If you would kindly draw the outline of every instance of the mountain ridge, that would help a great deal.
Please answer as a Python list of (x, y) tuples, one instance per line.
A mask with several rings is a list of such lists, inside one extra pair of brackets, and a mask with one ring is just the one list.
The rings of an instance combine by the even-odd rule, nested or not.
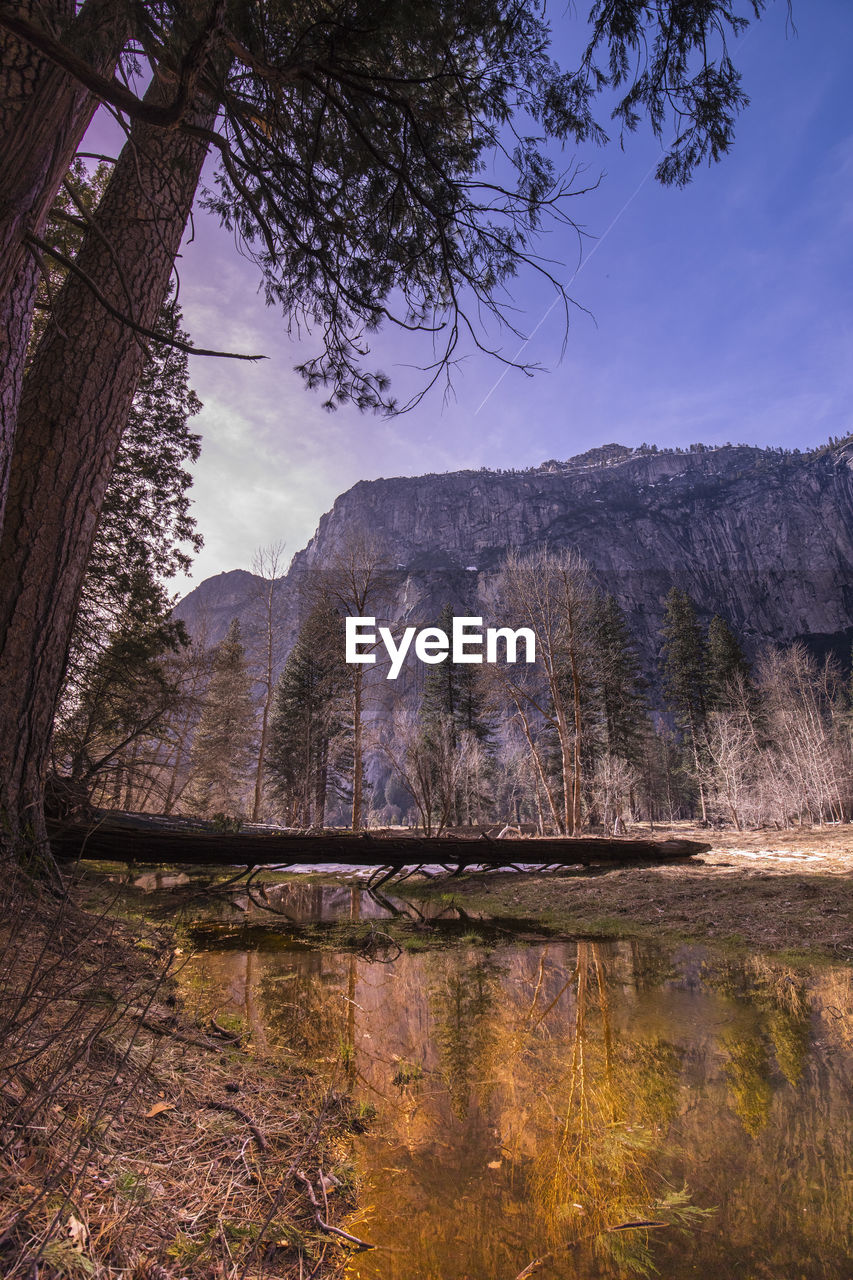
[[(721, 612), (753, 651), (763, 643), (814, 638), (816, 648), (844, 650), (853, 634), (853, 443), (849, 438), (808, 454), (743, 445), (695, 446), (683, 452), (609, 444), (561, 462), (554, 459), (524, 471), (471, 470), (359, 481), (338, 497), (305, 547), (295, 554), (281, 587), (282, 626), (287, 650), (298, 632), (300, 582), (329, 566), (355, 536), (368, 536), (387, 550), (386, 561), (399, 580), (389, 616), (432, 623), (444, 605), (472, 608), (511, 545), (525, 551), (539, 545), (575, 546), (590, 563), (603, 588), (613, 592), (624, 609), (647, 671), (655, 667), (658, 629), (666, 593), (674, 583), (691, 593), (704, 617)], [(239, 569), (204, 580), (175, 610), (192, 629), (207, 609), (209, 640), (216, 641), (233, 616), (244, 616), (254, 578)]]

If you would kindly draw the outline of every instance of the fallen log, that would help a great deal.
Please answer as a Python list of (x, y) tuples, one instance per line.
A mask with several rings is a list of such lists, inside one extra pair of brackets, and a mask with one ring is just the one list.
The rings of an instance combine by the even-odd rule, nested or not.
[(353, 867), (400, 869), (421, 864), (453, 866), (458, 873), (472, 866), (509, 867), (521, 864), (567, 866), (622, 862), (659, 862), (690, 857), (711, 849), (707, 843), (683, 839), (658, 840), (629, 837), (567, 837), (495, 840), (485, 837), (392, 835), (342, 832), (305, 833), (223, 832), (156, 822), (153, 818), (133, 821), (121, 815), (105, 815), (93, 823), (50, 821), (49, 834), (54, 854), (59, 859), (92, 859), (152, 865), (279, 867), (336, 863)]

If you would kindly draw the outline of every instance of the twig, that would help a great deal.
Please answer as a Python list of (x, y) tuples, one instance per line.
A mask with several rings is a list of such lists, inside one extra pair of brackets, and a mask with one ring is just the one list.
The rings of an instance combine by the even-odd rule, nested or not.
[(215, 1052), (221, 1052), (222, 1046), (211, 1041), (188, 1035), (164, 1024), (159, 1024), (140, 1016), (131, 1014), (144, 1028), (158, 1035), (169, 1036), (180, 1042), (209, 1050)]
[(239, 1044), (241, 1039), (240, 1035), (229, 1031), (217, 1022), (215, 1017), (212, 1013), (209, 1020), (215, 1032), (225, 1040), (233, 1044)]
[(295, 1175), (296, 1179), (306, 1187), (309, 1200), (314, 1210), (314, 1219), (318, 1227), (325, 1232), (337, 1235), (362, 1250), (372, 1249), (376, 1247), (325, 1221), (322, 1216), (321, 1207), (311, 1182), (303, 1172), (296, 1170)]
[(634, 1220), (622, 1223), (607, 1229), (609, 1231), (618, 1231), (641, 1228), (666, 1227), (672, 1224), (666, 1222), (654, 1220)]
[(233, 1104), (221, 1102), (209, 1098), (202, 1105), (208, 1108), (223, 1112), (228, 1112), (243, 1120), (252, 1133), (261, 1151), (269, 1151), (269, 1144), (259, 1128), (247, 1113)]
[(549, 1253), (539, 1258), (535, 1259), (516, 1276), (515, 1280), (526, 1280), (554, 1257), (553, 1253)]
[[(52, 315), (53, 311), (53, 292), (49, 270), (42, 255), (34, 245), (27, 243), (25, 247), (29, 250), (41, 274), (48, 300), (43, 309), (47, 311)], [(54, 321), (59, 334), (68, 342), (68, 335), (58, 322)]]

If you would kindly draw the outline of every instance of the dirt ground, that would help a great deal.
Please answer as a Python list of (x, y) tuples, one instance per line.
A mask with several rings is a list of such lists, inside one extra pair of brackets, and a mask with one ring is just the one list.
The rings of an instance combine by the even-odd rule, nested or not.
[[(730, 943), (755, 949), (820, 954), (853, 963), (853, 826), (787, 831), (715, 832), (681, 825), (654, 831), (655, 839), (690, 838), (712, 845), (710, 851), (683, 861), (638, 867), (603, 867), (540, 873), (471, 875), (453, 883), (453, 894), (466, 909), (481, 908), (492, 914), (536, 917), (561, 931), (628, 936), (676, 936)], [(647, 836), (647, 829), (633, 834)]]
[[(31, 889), (0, 895), (0, 1275), (16, 1280), (223, 1280), (338, 1276), (347, 1255), (338, 1230), (326, 1220), (347, 1208), (350, 1134), (360, 1130), (351, 1101), (297, 1067), (262, 1059), (243, 1025), (222, 1026), (211, 1010), (202, 1021), (182, 1007), (174, 976), (181, 954), (170, 933), (84, 909), (74, 899)], [(329, 1207), (319, 1168), (338, 1171), (337, 1194)]]

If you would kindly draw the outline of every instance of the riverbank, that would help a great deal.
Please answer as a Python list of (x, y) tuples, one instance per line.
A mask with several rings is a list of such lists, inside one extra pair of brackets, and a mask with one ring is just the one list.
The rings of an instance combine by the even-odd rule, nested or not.
[(4, 893), (0, 931), (0, 1270), (5, 1277), (83, 1280), (207, 1280), (329, 1278), (339, 1273), (348, 1248), (330, 1221), (346, 1211), (351, 1174), (347, 1162), (350, 1136), (362, 1126), (348, 1097), (317, 1081), (309, 1071), (255, 1053), (248, 1031), (213, 1017), (200, 1026), (181, 1006), (176, 977), (182, 958), (169, 931), (117, 919), (107, 903), (99, 913), (84, 909), (74, 888), (62, 900), (20, 884)]
[(418, 894), (449, 894), (465, 911), (536, 919), (561, 933), (594, 936), (685, 938), (742, 946), (757, 950), (823, 955), (853, 962), (853, 830), (850, 826), (775, 832), (710, 832), (680, 824), (657, 834), (711, 842), (711, 850), (683, 862), (655, 866), (602, 868), (510, 874), (480, 873), (428, 886), (418, 885)]

